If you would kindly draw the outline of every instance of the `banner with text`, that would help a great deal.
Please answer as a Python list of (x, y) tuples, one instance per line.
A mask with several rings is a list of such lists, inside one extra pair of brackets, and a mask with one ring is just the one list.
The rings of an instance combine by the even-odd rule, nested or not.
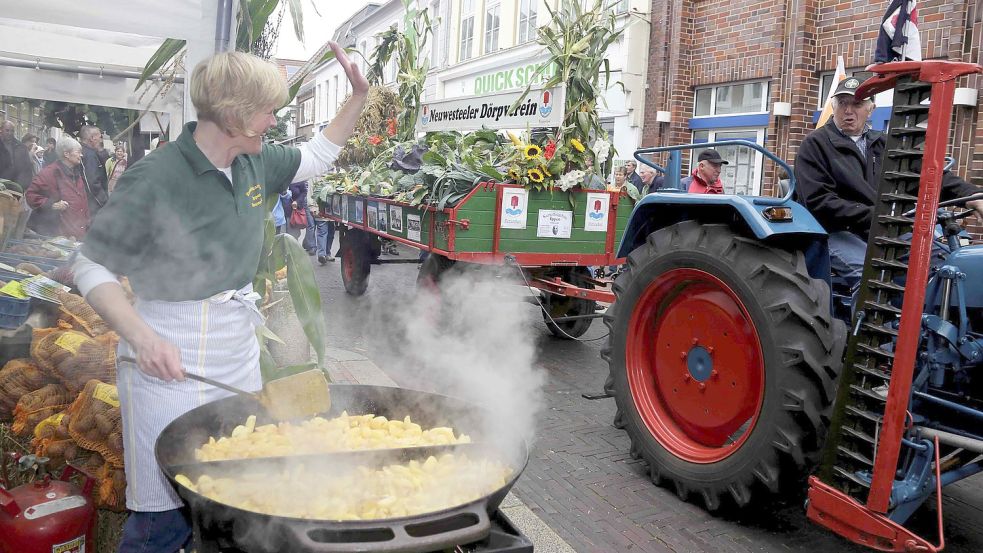
[(499, 94), (454, 98), (432, 102), (423, 102), (416, 128), (417, 132), (445, 131), (450, 130), (460, 131), (475, 130), (483, 128), (496, 129), (524, 129), (528, 127), (557, 127), (562, 124), (565, 94), (562, 85), (546, 89), (533, 89), (517, 107), (509, 109), (523, 95), (521, 91)]

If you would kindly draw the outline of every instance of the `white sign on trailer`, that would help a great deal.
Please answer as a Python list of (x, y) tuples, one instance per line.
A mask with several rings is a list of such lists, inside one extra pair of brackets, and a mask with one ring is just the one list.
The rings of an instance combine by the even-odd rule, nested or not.
[(558, 127), (562, 125), (565, 93), (562, 85), (546, 89), (535, 89), (530, 91), (518, 106), (512, 109), (513, 104), (522, 96), (522, 91), (516, 92), (448, 99), (436, 102), (427, 102), (422, 105), (416, 128), (417, 132), (443, 131), (448, 130), (464, 131), (484, 128), (493, 129), (523, 129), (531, 127)]

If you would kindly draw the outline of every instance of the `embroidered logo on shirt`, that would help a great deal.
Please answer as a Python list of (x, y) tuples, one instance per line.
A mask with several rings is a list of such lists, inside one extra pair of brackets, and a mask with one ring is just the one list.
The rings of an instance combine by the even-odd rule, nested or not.
[(250, 198), (251, 202), (251, 207), (257, 207), (262, 205), (263, 201), (261, 191), (262, 186), (257, 184), (252, 186), (245, 192), (246, 196)]

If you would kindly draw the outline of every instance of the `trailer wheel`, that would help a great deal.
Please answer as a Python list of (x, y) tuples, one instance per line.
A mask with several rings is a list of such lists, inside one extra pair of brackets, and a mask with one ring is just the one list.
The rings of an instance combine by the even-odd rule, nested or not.
[[(596, 301), (544, 293), (542, 298), (544, 310), (542, 315), (547, 327), (554, 336), (563, 339), (578, 338), (587, 332), (593, 322), (592, 318), (577, 319), (555, 323), (551, 321), (551, 318), (588, 315), (595, 314), (597, 305)], [(582, 288), (593, 289), (594, 285), (590, 281), (590, 275), (587, 269), (583, 267), (575, 267), (561, 275), (566, 282)]]
[(369, 241), (370, 237), (360, 230), (349, 230), (340, 237), (340, 252), (341, 260), (340, 267), (344, 286), (347, 293), (356, 296), (362, 296), (367, 289), (372, 258), (372, 246)]
[(606, 352), (611, 373), (607, 385), (617, 401), (616, 425), (624, 428), (631, 439), (631, 454), (647, 461), (653, 482), (671, 481), (684, 501), (691, 493), (701, 496), (708, 509), (715, 511), (728, 496), (740, 507), (749, 503), (756, 488), (776, 493), (783, 478), (801, 477), (818, 459), (836, 389), (846, 337), (845, 325), (830, 315), (830, 292), (825, 282), (810, 278), (802, 253), (775, 248), (736, 233), (730, 227), (686, 221), (655, 232), (628, 257), (628, 268), (615, 283), (616, 302), (604, 317), (612, 335)]
[(416, 282), (418, 290), (425, 290), (434, 293), (439, 293), (439, 284), (443, 276), (447, 270), (454, 266), (455, 262), (447, 257), (437, 254), (431, 253), (426, 258), (421, 265)]

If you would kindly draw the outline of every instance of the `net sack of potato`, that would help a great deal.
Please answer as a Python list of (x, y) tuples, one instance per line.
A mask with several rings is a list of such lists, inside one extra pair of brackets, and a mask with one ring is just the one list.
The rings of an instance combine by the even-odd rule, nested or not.
[(77, 457), (68, 461), (74, 466), (88, 476), (94, 479), (98, 479), (106, 463), (104, 457), (97, 452), (85, 449), (80, 447)]
[(32, 445), (35, 454), (49, 458), (51, 467), (59, 467), (68, 462), (76, 459), (83, 449), (79, 447), (71, 436), (68, 429), (70, 418), (66, 412), (60, 412), (45, 419), (35, 427)]
[(64, 410), (72, 403), (73, 395), (65, 387), (58, 384), (48, 384), (40, 389), (23, 395), (13, 410), (13, 422), (11, 429), (16, 435), (25, 436), (34, 431), (36, 426), (47, 418)]
[(59, 309), (64, 320), (72, 325), (73, 328), (80, 330), (93, 337), (101, 335), (110, 331), (109, 326), (105, 322), (81, 296), (66, 292), (60, 292), (57, 297), (62, 303)]
[(18, 402), (24, 395), (42, 388), (48, 384), (56, 382), (52, 375), (48, 374), (30, 359), (15, 359), (8, 362), (0, 371), (0, 420), (8, 421), (12, 419), (14, 409)]
[(93, 338), (84, 333), (72, 330), (61, 330), (52, 332), (32, 341), (32, 355), (41, 365), (49, 370), (55, 378), (71, 391), (78, 393), (89, 380), (95, 379), (105, 382), (114, 383), (116, 374), (115, 345), (119, 338), (114, 334), (105, 334), (97, 338)]
[(123, 451), (122, 428), (118, 395), (116, 386), (94, 380), (90, 380), (68, 410), (70, 417), (69, 432), (78, 444), (85, 448), (102, 454), (108, 464), (118, 467), (123, 467)]
[(98, 477), (100, 481), (98, 487), (96, 495), (97, 505), (100, 508), (120, 512), (126, 510), (126, 500), (125, 496), (126, 486), (125, 472), (123, 468), (115, 466), (107, 462), (102, 468)]

